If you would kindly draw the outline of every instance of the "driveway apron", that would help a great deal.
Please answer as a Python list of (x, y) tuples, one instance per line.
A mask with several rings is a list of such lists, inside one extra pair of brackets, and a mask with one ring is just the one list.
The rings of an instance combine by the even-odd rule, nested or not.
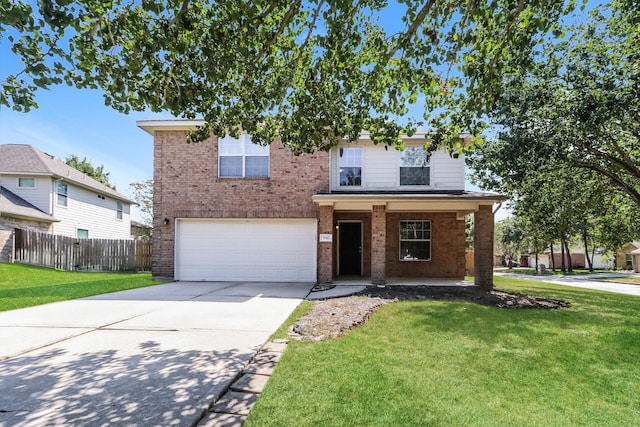
[(0, 426), (101, 426), (124, 425), (151, 426), (187, 426), (196, 422), (212, 402), (225, 390), (256, 352), (310, 291), (312, 284), (236, 283), (199, 283), (179, 282), (0, 313)]

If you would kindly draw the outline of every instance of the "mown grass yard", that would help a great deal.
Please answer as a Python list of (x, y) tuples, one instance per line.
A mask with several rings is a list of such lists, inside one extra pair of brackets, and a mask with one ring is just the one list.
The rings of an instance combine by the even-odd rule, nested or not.
[[(484, 306), (464, 301), (415, 301), (395, 302), (382, 306), (367, 323), (340, 339), (315, 343), (292, 341), (247, 420), (246, 426), (300, 426), (456, 426), (463, 425), (486, 426), (526, 425), (531, 426), (619, 426), (638, 425), (640, 419), (640, 297), (578, 289), (525, 280), (496, 277), (496, 288), (571, 301), (572, 307), (558, 310), (515, 310)], [(286, 337), (286, 327), (311, 307), (306, 301), (276, 335)]]
[(0, 263), (0, 311), (4, 311), (60, 301), (148, 286), (161, 283), (153, 280), (150, 274), (120, 273), (71, 272), (26, 265)]
[(600, 279), (599, 280), (611, 282), (622, 283), (636, 285), (640, 285), (640, 277), (636, 276), (628, 276), (624, 277), (607, 277)]

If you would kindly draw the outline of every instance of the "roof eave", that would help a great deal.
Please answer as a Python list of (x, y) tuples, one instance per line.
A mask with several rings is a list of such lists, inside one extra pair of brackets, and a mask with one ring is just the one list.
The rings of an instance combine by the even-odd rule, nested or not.
[(23, 214), (15, 213), (4, 211), (0, 211), (0, 217), (4, 217), (11, 218), (27, 220), (46, 223), (50, 223), (61, 222), (57, 219), (52, 217), (51, 218), (47, 218), (36, 216), (32, 216)]
[(184, 131), (193, 129), (199, 126), (202, 126), (206, 123), (205, 120), (140, 120), (136, 122), (138, 127), (153, 136), (156, 131)]

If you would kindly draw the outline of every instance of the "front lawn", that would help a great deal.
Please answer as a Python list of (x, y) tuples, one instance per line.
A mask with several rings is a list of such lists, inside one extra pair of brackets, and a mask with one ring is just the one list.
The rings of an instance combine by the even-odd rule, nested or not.
[[(605, 275), (613, 272), (611, 270), (595, 269), (592, 272), (587, 269), (579, 268), (575, 268), (571, 271), (567, 271), (563, 272), (559, 267), (557, 267), (555, 273), (550, 266), (546, 266), (545, 275), (568, 276), (575, 276), (586, 275), (601, 274)], [(496, 272), (516, 274), (520, 274), (524, 275), (535, 276), (539, 274), (535, 268), (523, 267), (515, 267), (510, 269), (508, 268), (499, 268), (495, 270)]]
[(597, 280), (612, 282), (630, 284), (636, 285), (640, 285), (640, 277), (636, 276), (626, 276), (624, 277), (608, 277), (600, 279)]
[[(514, 310), (483, 306), (463, 301), (416, 301), (396, 302), (382, 306), (367, 323), (340, 339), (315, 343), (292, 341), (247, 420), (246, 426), (281, 425), (322, 426), (507, 425), (636, 425), (640, 419), (640, 314), (640, 298), (630, 296), (572, 288), (519, 279), (495, 277), (497, 288), (571, 301), (571, 308), (556, 310)], [(298, 318), (311, 304), (305, 303), (292, 317)], [(276, 334), (285, 337), (284, 328)]]
[(71, 272), (26, 265), (0, 263), (0, 311), (3, 311), (32, 306), (53, 302), (79, 298), (100, 294), (154, 285), (161, 283), (153, 280), (150, 274), (120, 273)]

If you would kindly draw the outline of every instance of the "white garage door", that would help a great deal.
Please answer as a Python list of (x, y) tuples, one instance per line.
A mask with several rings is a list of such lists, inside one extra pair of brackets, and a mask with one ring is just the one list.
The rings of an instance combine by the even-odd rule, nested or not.
[(316, 282), (317, 248), (317, 219), (248, 219), (239, 220), (231, 219), (217, 220), (179, 219), (177, 223), (176, 236), (176, 248), (175, 279), (186, 281), (251, 281)]

